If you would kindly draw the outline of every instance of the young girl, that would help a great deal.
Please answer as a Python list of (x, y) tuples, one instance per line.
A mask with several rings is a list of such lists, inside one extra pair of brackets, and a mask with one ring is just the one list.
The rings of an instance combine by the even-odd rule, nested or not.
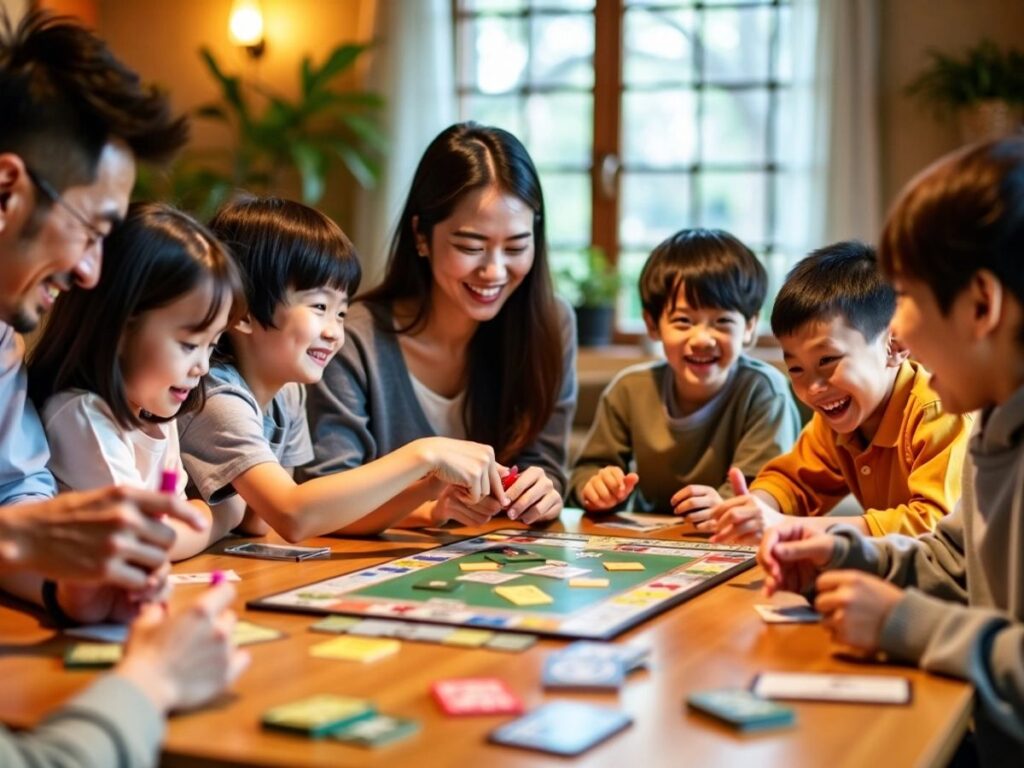
[[(348, 343), (311, 393), (309, 410), (316, 461), (303, 472), (320, 477), (357, 465), (416, 439), (434, 434), (461, 437), (493, 445), (500, 461), (523, 469), (509, 489), (508, 517), (527, 523), (556, 517), (561, 512), (569, 429), (575, 405), (575, 337), (571, 310), (553, 296), (547, 260), (543, 196), (537, 171), (520, 141), (503, 130), (463, 122), (446, 129), (430, 144), (419, 164), (394, 239), (384, 282), (352, 308), (348, 321)], [(436, 524), (452, 518), (477, 525), (503, 509), (493, 498), (473, 505), (426, 479), (348, 529), (353, 533), (382, 531), (421, 507)]]
[[(169, 491), (183, 495), (186, 480), (180, 458), (175, 418), (200, 408), (204, 400), (203, 378), (209, 369), (209, 358), (216, 339), (245, 307), (239, 272), (223, 248), (204, 227), (185, 214), (161, 204), (132, 205), (125, 221), (105, 240), (103, 273), (95, 290), (71, 292), (57, 302), (51, 318), (29, 360), (31, 395), (40, 407), (51, 451), (50, 468), (62, 489), (83, 490), (114, 484), (160, 489), (164, 471), (176, 474), (176, 486)], [(178, 535), (169, 557), (176, 561), (194, 555), (230, 531), (241, 520), (212, 513), (204, 503), (196, 502), (211, 523), (201, 532), (170, 520)]]
[(490, 446), (437, 437), (414, 441), (369, 464), (343, 473), (296, 484), (291, 469), (312, 459), (303, 385), (316, 383), (344, 340), (343, 324), (350, 294), (357, 289), (361, 271), (353, 247), (338, 225), (318, 211), (298, 203), (274, 198), (246, 198), (227, 204), (213, 219), (210, 229), (230, 247), (246, 279), (249, 312), (229, 330), (219, 346), (204, 410), (181, 420), (181, 438), (185, 467), (199, 494), (217, 509), (231, 509), (224, 517), (237, 518), (248, 507), (245, 529), (252, 533), (264, 533), (267, 524), (291, 542), (345, 528), (425, 476), (442, 486), (451, 484), (459, 497), (476, 504), (485, 496), (504, 504), (500, 469)]

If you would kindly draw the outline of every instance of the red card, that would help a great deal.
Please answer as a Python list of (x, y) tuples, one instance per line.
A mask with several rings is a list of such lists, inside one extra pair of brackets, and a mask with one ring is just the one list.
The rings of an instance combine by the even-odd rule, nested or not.
[(460, 678), (435, 681), (430, 691), (444, 713), (452, 716), (481, 715), (518, 714), (523, 712), (523, 703), (508, 686), (506, 682), (498, 678)]

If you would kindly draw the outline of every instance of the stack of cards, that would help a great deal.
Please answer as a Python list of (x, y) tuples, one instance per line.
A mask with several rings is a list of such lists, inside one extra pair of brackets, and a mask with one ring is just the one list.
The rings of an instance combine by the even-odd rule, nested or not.
[(498, 744), (540, 751), (563, 756), (575, 756), (606, 740), (632, 723), (630, 716), (620, 711), (589, 704), (566, 701), (555, 701), (541, 706), (523, 717), (499, 727), (489, 734), (489, 740)]
[(818, 623), (822, 617), (811, 606), (803, 604), (789, 605), (757, 604), (753, 606), (755, 610), (761, 617), (765, 623)]
[(63, 659), (65, 668), (72, 669), (96, 669), (112, 667), (121, 660), (123, 650), (121, 645), (105, 643), (90, 643), (86, 642), (73, 645), (66, 651)]
[(313, 738), (318, 738), (344, 727), (374, 716), (375, 710), (371, 702), (364, 700), (327, 694), (314, 696), (270, 709), (262, 716), (262, 725), (267, 728), (301, 733)]
[(406, 738), (418, 732), (420, 728), (419, 722), (411, 719), (379, 714), (357, 721), (330, 732), (330, 738), (356, 746), (370, 748), (378, 748), (386, 746)]
[(705, 713), (742, 731), (748, 732), (792, 725), (794, 721), (794, 713), (792, 709), (761, 698), (744, 689), (719, 689), (699, 692), (690, 695), (687, 702), (689, 708)]
[(580, 641), (550, 655), (545, 661), (542, 680), (545, 688), (554, 689), (599, 690), (617, 690), (622, 686), (628, 673), (643, 666), (647, 658), (647, 650), (633, 646), (585, 641)]
[(493, 632), (489, 630), (424, 623), (401, 622), (392, 620), (366, 619), (344, 616), (329, 616), (310, 626), (310, 631), (340, 635), (348, 634), (364, 637), (381, 637), (398, 638), (409, 641), (472, 648), (483, 648), (506, 652), (522, 652), (535, 645), (538, 639), (536, 635), (510, 632)]
[(515, 714), (523, 712), (522, 702), (503, 680), (496, 678), (460, 678), (436, 681), (431, 688), (432, 695), (444, 713), (453, 716)]

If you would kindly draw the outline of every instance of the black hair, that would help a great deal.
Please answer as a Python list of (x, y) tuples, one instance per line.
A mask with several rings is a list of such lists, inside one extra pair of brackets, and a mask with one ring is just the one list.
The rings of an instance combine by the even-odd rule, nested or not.
[(1024, 306), (1024, 138), (1015, 137), (972, 146), (943, 158), (928, 168), (908, 185), (894, 206), (886, 222), (880, 245), (880, 265), (890, 277), (906, 276), (922, 281), (929, 286), (941, 311), (946, 314), (957, 296), (977, 271), (983, 269), (991, 271), (1017, 300)]
[(730, 233), (721, 230), (693, 228), (681, 230), (660, 243), (649, 256), (639, 278), (641, 302), (645, 312), (655, 324), (665, 311), (673, 311), (681, 283), (687, 303), (694, 308), (713, 308), (738, 311), (748, 321), (757, 316), (765, 299), (767, 288), (767, 272), (750, 249)]
[(532, 268), (493, 320), (480, 324), (470, 342), (464, 417), (470, 439), (492, 445), (499, 460), (509, 462), (533, 441), (550, 419), (562, 384), (563, 344), (549, 268), (545, 230), (545, 208), (539, 176), (527, 150), (516, 137), (502, 129), (465, 121), (446, 128), (429, 145), (419, 163), (391, 245), (385, 276), (381, 285), (363, 299), (385, 305), (401, 300), (415, 303), (415, 317), (398, 334), (420, 329), (430, 314), (433, 279), (431, 262), (417, 253), (417, 234), (429, 242), (435, 225), (451, 216), (456, 206), (470, 193), (493, 185), (524, 202), (533, 212), (534, 259)]
[(842, 241), (817, 250), (799, 262), (789, 273), (775, 301), (771, 317), (772, 330), (776, 337), (791, 335), (810, 322), (817, 321), (826, 322), (839, 316), (868, 341), (872, 341), (888, 327), (895, 311), (896, 297), (893, 288), (884, 278), (879, 268), (875, 250), (870, 246), (858, 241)]
[(209, 228), (230, 250), (244, 277), (248, 310), (253, 319), (265, 328), (273, 327), (273, 317), (278, 306), (286, 300), (286, 289), (301, 291), (327, 286), (343, 291), (352, 297), (358, 289), (361, 277), (361, 267), (354, 247), (339, 225), (318, 210), (297, 202), (274, 197), (256, 197), (247, 195), (228, 202), (214, 215)]
[[(84, 389), (100, 396), (124, 429), (139, 428), (143, 421), (169, 421), (148, 414), (141, 420), (133, 411), (127, 399), (120, 354), (122, 340), (143, 313), (171, 304), (206, 281), (214, 286), (212, 301), (203, 317), (196, 317), (195, 331), (206, 330), (215, 319), (225, 301), (231, 302), (229, 326), (246, 311), (241, 276), (226, 250), (206, 228), (187, 214), (159, 203), (137, 203), (130, 207), (125, 221), (105, 240), (103, 270), (97, 286), (91, 291), (75, 290), (58, 298), (40, 339), (29, 357), (30, 394), (39, 408), (51, 394), (70, 388)], [(202, 383), (188, 395), (175, 417), (202, 407), (206, 393)]]
[[(28, 12), (14, 29), (6, 13), (0, 12), (0, 140), (0, 153), (15, 153), (31, 169), (59, 192), (69, 187), (93, 182), (102, 147), (112, 139), (122, 140), (139, 160), (160, 162), (168, 159), (188, 141), (188, 126), (185, 116), (173, 116), (167, 95), (140, 84), (139, 76), (114, 57), (104, 42), (72, 19), (37, 10)], [(39, 203), (44, 210), (50, 204), (43, 196)]]

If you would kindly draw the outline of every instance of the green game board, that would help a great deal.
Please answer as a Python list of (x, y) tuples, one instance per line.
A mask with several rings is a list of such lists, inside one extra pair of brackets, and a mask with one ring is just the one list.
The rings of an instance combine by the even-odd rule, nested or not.
[[(251, 608), (415, 621), (573, 637), (608, 639), (645, 619), (682, 602), (754, 565), (754, 548), (694, 542), (510, 530), (503, 530), (467, 539), (250, 602)], [(496, 593), (495, 587), (534, 585), (553, 600), (548, 604), (519, 606)], [(582, 570), (581, 577), (609, 579), (606, 588), (570, 587), (570, 579), (528, 572), (536, 568), (555, 568), (558, 575), (567, 575), (563, 568)], [(510, 553), (526, 553), (543, 558), (543, 562), (502, 562), (498, 571), (464, 572), (459, 565), (470, 563), (489, 563)], [(641, 563), (644, 571), (608, 571), (603, 564), (617, 562)], [(433, 591), (416, 587), (430, 581), (444, 581), (457, 585), (453, 591)], [(559, 561), (565, 565), (548, 566), (547, 561)]]

